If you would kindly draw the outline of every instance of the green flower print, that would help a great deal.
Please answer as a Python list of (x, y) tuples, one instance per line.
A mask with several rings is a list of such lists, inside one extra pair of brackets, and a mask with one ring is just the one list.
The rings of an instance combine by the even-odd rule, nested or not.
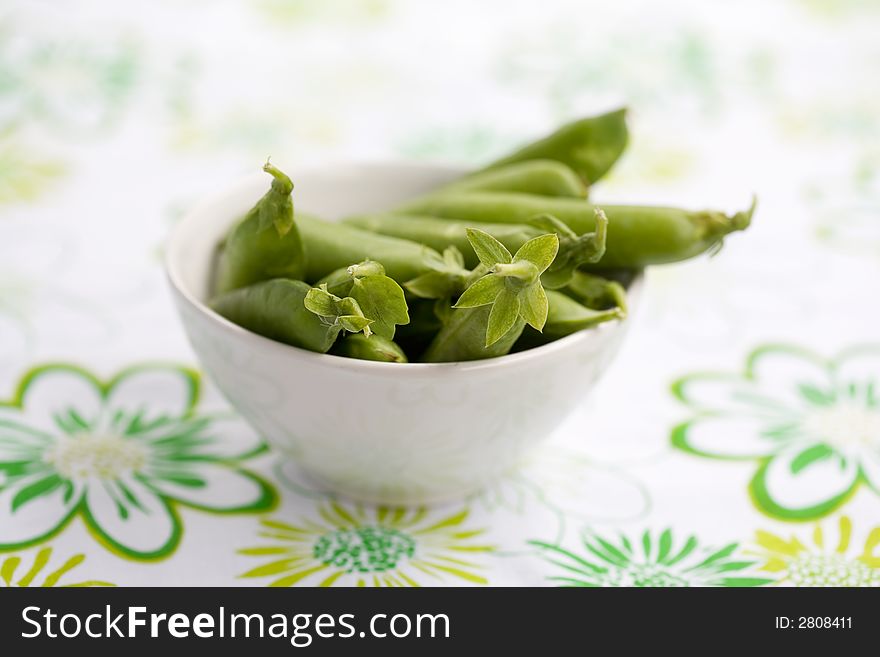
[(351, 507), (333, 502), (318, 507), (319, 519), (306, 519), (295, 525), (269, 519), (263, 520), (260, 536), (271, 540), (271, 544), (239, 550), (240, 554), (274, 559), (245, 573), (241, 577), (255, 578), (272, 577), (269, 586), (282, 587), (308, 583), (323, 587), (334, 586), (416, 587), (425, 584), (488, 584), (480, 556), (495, 551), (493, 546), (478, 542), (483, 531), (465, 527), (468, 509), (449, 515), (434, 516), (425, 508), (408, 509), (380, 507), (369, 510), (359, 506)]
[(3, 110), (0, 114), (0, 129), (19, 129), (28, 124), (36, 124), (70, 136), (104, 134), (120, 118), (136, 84), (140, 69), (138, 44), (119, 39), (114, 43), (93, 43), (81, 40), (21, 39), (11, 30), (0, 34), (0, 99)]
[(0, 204), (33, 200), (45, 193), (54, 189), (54, 183), (67, 173), (67, 166), (61, 161), (32, 156), (20, 145), (7, 144), (0, 147)]
[(0, 561), (0, 588), (7, 587), (29, 587), (33, 586), (48, 587), (90, 587), (115, 586), (107, 582), (94, 580), (82, 581), (74, 583), (64, 583), (60, 581), (66, 574), (81, 564), (85, 559), (84, 554), (75, 554), (54, 570), (46, 574), (42, 581), (38, 583), (38, 579), (49, 564), (53, 551), (50, 546), (42, 549), (35, 555), (32, 566), (25, 565), (20, 569), (23, 564), (23, 559), (16, 555), (11, 555)]
[(530, 518), (528, 523), (516, 522), (516, 529), (534, 535), (537, 518), (546, 516), (548, 521), (557, 528), (554, 534), (549, 533), (550, 524), (539, 533), (556, 541), (561, 540), (572, 521), (597, 522), (632, 520), (643, 517), (650, 511), (651, 501), (649, 492), (643, 483), (622, 468), (590, 459), (581, 449), (558, 445), (548, 445), (532, 451), (516, 468), (489, 484), (468, 499), (475, 509), (493, 514), (507, 512)]
[(790, 346), (765, 346), (750, 354), (743, 374), (693, 374), (673, 383), (673, 394), (697, 411), (697, 416), (673, 429), (672, 445), (694, 455), (720, 459), (757, 461), (758, 468), (750, 483), (751, 496), (760, 511), (785, 520), (810, 520), (826, 515), (846, 502), (863, 483), (880, 494), (880, 347), (859, 347), (848, 350), (829, 362), (807, 351)]
[(80, 286), (74, 288), (68, 285), (73, 257), (80, 244), (67, 227), (17, 219), (0, 220), (0, 372), (9, 372), (27, 362), (28, 353), (38, 342), (64, 339), (69, 347), (78, 348), (88, 344), (102, 344), (113, 333), (105, 310), (84, 294)]
[(871, 0), (800, 0), (796, 4), (813, 13), (818, 18), (825, 20), (859, 17), (867, 19), (879, 10), (877, 4)]
[(305, 25), (312, 22), (329, 23), (350, 23), (360, 26), (366, 21), (375, 21), (383, 18), (391, 12), (392, 4), (389, 0), (326, 0), (317, 3), (306, 0), (259, 0), (255, 5), (273, 27)]
[(842, 253), (875, 258), (880, 257), (880, 221), (876, 220), (880, 212), (880, 205), (869, 202), (864, 203), (854, 203), (823, 210), (816, 227), (816, 236), (820, 242)]
[(498, 133), (492, 128), (481, 125), (465, 125), (461, 126), (436, 126), (428, 130), (423, 130), (407, 135), (397, 144), (395, 151), (402, 156), (416, 159), (441, 160), (468, 163), (478, 160), (485, 160), (494, 154), (499, 154), (515, 145), (515, 141)]
[(12, 401), (0, 405), (0, 550), (12, 550), (38, 543), (60, 532), (74, 517), (80, 517), (98, 541), (120, 555), (135, 559), (155, 559), (170, 556), (180, 541), (183, 529), (175, 504), (217, 513), (256, 512), (272, 508), (276, 493), (266, 482), (241, 467), (238, 462), (265, 449), (261, 441), (232, 417), (196, 413), (201, 384), (197, 374), (182, 367), (151, 365), (129, 368), (105, 383), (83, 369), (69, 365), (50, 365), (30, 371), (21, 382)]
[(788, 539), (766, 531), (758, 531), (755, 540), (758, 554), (764, 562), (762, 570), (776, 574), (779, 578), (776, 583), (793, 586), (864, 587), (880, 587), (880, 555), (877, 550), (880, 545), (880, 526), (874, 527), (863, 543), (853, 544), (852, 535), (852, 521), (846, 516), (840, 516), (836, 532), (829, 536), (821, 524), (816, 524), (809, 539), (802, 542), (796, 535)]
[(577, 553), (557, 545), (531, 540), (531, 545), (537, 547), (546, 560), (558, 567), (557, 574), (547, 578), (563, 587), (685, 587), (702, 586), (748, 587), (765, 585), (773, 580), (751, 576), (748, 571), (756, 562), (737, 559), (738, 543), (732, 543), (720, 548), (701, 547), (696, 536), (690, 536), (682, 543), (677, 544), (670, 528), (656, 536), (646, 530), (638, 540), (621, 535), (615, 542), (590, 533), (582, 537), (583, 552)]
[[(493, 69), (494, 78), (502, 86), (532, 94), (534, 98), (543, 99), (556, 116), (572, 116), (589, 99), (609, 93), (625, 97), (633, 107), (650, 107), (653, 111), (673, 107), (681, 107), (683, 99), (687, 99), (687, 105), (708, 115), (717, 115), (723, 107), (721, 101), (723, 89), (719, 82), (718, 70), (720, 65), (718, 44), (699, 31), (684, 26), (654, 34), (650, 38), (622, 23), (623, 28), (610, 26), (603, 40), (583, 40), (580, 20), (561, 16), (539, 31), (506, 39), (496, 53)], [(638, 59), (631, 56), (636, 50), (642, 55)], [(612, 68), (606, 64), (610, 61), (617, 63)]]

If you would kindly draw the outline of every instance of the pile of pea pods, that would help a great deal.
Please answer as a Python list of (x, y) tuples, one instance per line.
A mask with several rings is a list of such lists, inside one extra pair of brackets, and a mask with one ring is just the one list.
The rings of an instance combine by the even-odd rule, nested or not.
[(464, 361), (495, 357), (535, 347), (609, 321), (623, 321), (627, 315), (626, 286), (646, 266), (676, 262), (719, 249), (725, 235), (748, 227), (755, 207), (730, 215), (714, 210), (694, 211), (665, 207), (590, 204), (587, 191), (613, 167), (628, 143), (625, 109), (573, 122), (485, 167), (387, 212), (352, 216), (335, 223), (294, 210), (292, 180), (268, 162), (263, 169), (273, 177), (269, 191), (230, 230), (218, 247), (211, 308), (231, 321), (260, 335), (303, 349), (353, 358), (395, 363)]

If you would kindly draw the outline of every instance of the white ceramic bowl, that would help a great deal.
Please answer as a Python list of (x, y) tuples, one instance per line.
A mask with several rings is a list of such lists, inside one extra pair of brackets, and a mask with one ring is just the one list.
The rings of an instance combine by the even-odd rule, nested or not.
[[(515, 465), (526, 449), (548, 437), (580, 403), (618, 350), (627, 322), (611, 322), (528, 351), (483, 361), (441, 364), (395, 364), (356, 360), (310, 352), (269, 340), (241, 328), (210, 310), (204, 303), (208, 295), (210, 266), (214, 248), (231, 224), (244, 214), (267, 189), (270, 178), (262, 173), (243, 180), (188, 213), (175, 229), (167, 249), (167, 270), (176, 303), (190, 341), (206, 371), (235, 408), (277, 449), (292, 459), (317, 482), (338, 493), (361, 501), (392, 504), (418, 504), (464, 497)], [(331, 219), (353, 213), (379, 210), (433, 188), (461, 174), (459, 170), (415, 164), (350, 164), (296, 171), (295, 207)], [(631, 303), (635, 303), (640, 285), (638, 279), (631, 290)]]

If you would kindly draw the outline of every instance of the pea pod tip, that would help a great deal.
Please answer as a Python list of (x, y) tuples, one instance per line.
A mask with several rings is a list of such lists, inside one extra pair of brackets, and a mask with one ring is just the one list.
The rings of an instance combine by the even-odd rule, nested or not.
[(753, 194), (750, 206), (747, 210), (735, 213), (731, 219), (732, 230), (745, 230), (751, 223), (752, 218), (756, 210), (758, 201), (757, 199), (757, 195)]
[(275, 190), (283, 194), (288, 195), (292, 193), (294, 186), (291, 178), (271, 163), (271, 155), (266, 160), (262, 167), (263, 171), (270, 174), (273, 178), (272, 185)]

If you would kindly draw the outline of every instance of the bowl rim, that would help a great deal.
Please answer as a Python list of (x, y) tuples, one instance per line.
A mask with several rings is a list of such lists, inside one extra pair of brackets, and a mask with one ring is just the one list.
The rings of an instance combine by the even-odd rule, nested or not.
[[(167, 239), (164, 260), (165, 274), (174, 293), (192, 309), (226, 333), (240, 340), (252, 340), (254, 344), (283, 356), (295, 356), (320, 366), (367, 371), (395, 372), (401, 375), (405, 373), (440, 372), (446, 370), (465, 371), (509, 367), (574, 347), (593, 338), (598, 333), (620, 330), (622, 322), (630, 321), (639, 299), (644, 282), (644, 271), (638, 271), (627, 290), (629, 310), (627, 317), (577, 332), (544, 345), (518, 352), (480, 360), (431, 363), (410, 362), (398, 363), (366, 360), (310, 351), (270, 339), (239, 326), (214, 311), (194, 294), (184, 282), (177, 257), (187, 252), (183, 240), (187, 225), (196, 220), (222, 199), (239, 189), (252, 185), (259, 175), (250, 174), (229, 183), (224, 189), (204, 198), (187, 211), (172, 229)], [(306, 172), (322, 172), (339, 166), (365, 168), (390, 168), (403, 166), (445, 172), (467, 170), (441, 162), (437, 163), (399, 160), (348, 160), (336, 163), (328, 162), (317, 165), (299, 167)]]

